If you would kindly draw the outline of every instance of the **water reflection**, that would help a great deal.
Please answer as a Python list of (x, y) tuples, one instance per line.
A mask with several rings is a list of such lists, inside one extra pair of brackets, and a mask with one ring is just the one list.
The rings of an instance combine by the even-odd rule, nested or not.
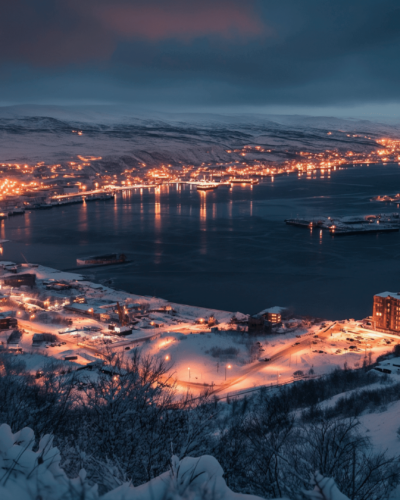
[[(201, 222), (205, 222), (207, 217), (206, 196), (207, 196), (206, 192), (202, 191), (200, 191), (200, 220)], [(202, 230), (205, 230), (205, 227), (202, 226)]]
[[(78, 216), (80, 232), (81, 231), (86, 233), (88, 229), (87, 208), (87, 203), (85, 198), (83, 198), (83, 202), (79, 211), (79, 218)], [(114, 202), (114, 209), (115, 211), (116, 202)]]
[[(10, 218), (0, 224), (0, 239), (11, 240), (4, 247), (3, 260), (13, 260), (22, 253), (30, 260), (62, 269), (74, 266), (77, 255), (105, 252), (126, 252), (135, 263), (132, 267), (96, 269), (100, 278), (115, 277), (116, 287), (136, 293), (160, 296), (170, 300), (223, 309), (255, 312), (277, 303), (291, 305), (301, 314), (323, 315), (328, 318), (363, 317), (370, 314), (370, 298), (374, 293), (396, 286), (395, 275), (390, 271), (400, 239), (397, 232), (379, 236), (378, 244), (371, 245), (372, 237), (331, 238), (329, 233), (322, 234), (319, 227), (313, 232), (285, 225), (283, 220), (288, 217), (315, 217), (327, 215), (339, 216), (382, 211), (382, 205), (369, 200), (377, 193), (391, 193), (398, 176), (398, 165), (388, 176), (389, 165), (385, 167), (385, 176), (380, 175), (383, 167), (372, 166), (368, 169), (324, 169), (324, 180), (317, 174), (311, 183), (314, 168), (300, 176), (277, 176), (273, 185), (268, 178), (251, 190), (237, 185), (233, 191), (223, 188), (203, 195), (185, 185), (177, 192), (173, 184), (166, 200), (166, 190), (140, 189), (130, 195), (117, 196), (118, 203), (125, 207), (112, 206), (112, 202), (97, 202), (31, 213), (19, 218)], [(85, 216), (88, 227), (86, 244), (82, 244), (83, 226)], [(400, 204), (393, 204), (385, 211), (394, 211)], [(393, 258), (381, 260), (382, 251)], [(331, 172), (337, 182), (327, 182)], [(347, 186), (358, 186), (356, 194)], [(161, 224), (161, 196), (163, 204), (163, 219)], [(168, 215), (168, 203), (172, 208)]]
[(156, 188), (155, 191), (155, 203), (154, 207), (155, 219), (155, 229), (158, 233), (161, 229), (161, 215), (160, 194), (160, 188)]

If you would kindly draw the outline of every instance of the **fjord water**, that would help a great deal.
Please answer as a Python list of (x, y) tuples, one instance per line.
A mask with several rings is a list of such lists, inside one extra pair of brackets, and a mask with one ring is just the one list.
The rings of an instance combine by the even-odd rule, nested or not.
[(361, 318), (371, 314), (373, 294), (387, 290), (400, 291), (399, 259), (400, 255), (400, 233), (372, 234), (333, 237), (325, 232), (287, 226), (283, 219), (293, 217), (338, 216), (398, 212), (398, 205), (370, 201), (373, 196), (399, 192), (400, 169), (398, 165), (355, 167), (308, 176), (286, 175), (264, 180), (261, 184), (254, 186), (221, 187), (215, 191), (200, 194), (194, 187), (163, 186), (159, 191), (145, 189), (119, 194), (115, 201), (90, 203), (28, 213), (1, 222), (0, 237), (11, 241), (4, 244), (3, 259), (21, 262), (25, 260), (60, 269), (76, 268), (76, 257), (113, 252), (125, 252), (132, 263), (124, 265), (85, 269), (82, 273), (98, 281), (113, 279), (113, 287), (144, 295), (158, 296), (176, 302), (254, 314), (265, 307), (277, 305), (292, 307), (297, 314), (315, 316), (330, 319)]

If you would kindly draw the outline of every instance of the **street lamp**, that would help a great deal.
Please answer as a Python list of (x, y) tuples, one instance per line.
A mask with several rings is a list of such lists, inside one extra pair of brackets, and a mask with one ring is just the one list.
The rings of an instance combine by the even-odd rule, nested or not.
[(226, 367), (225, 365), (225, 382), (226, 380), (227, 368), (230, 369), (231, 369), (231, 365), (227, 365)]

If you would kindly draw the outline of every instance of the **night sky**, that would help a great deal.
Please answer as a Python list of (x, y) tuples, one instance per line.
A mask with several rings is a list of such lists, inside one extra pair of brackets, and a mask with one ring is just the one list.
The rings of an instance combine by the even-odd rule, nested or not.
[(63, 104), (122, 104), (151, 109), (253, 111), (290, 111), (353, 110), (361, 115), (369, 112), (394, 116), (400, 107), (400, 0), (82, 0), (2, 0), (0, 6), (0, 104), (44, 103)]

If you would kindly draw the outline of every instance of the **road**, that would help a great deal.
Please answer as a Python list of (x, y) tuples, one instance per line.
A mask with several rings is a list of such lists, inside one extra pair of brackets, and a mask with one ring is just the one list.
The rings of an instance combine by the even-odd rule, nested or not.
[[(280, 359), (285, 358), (285, 359), (311, 345), (312, 337), (308, 336), (302, 339), (295, 339), (298, 345), (292, 345), (284, 348), (272, 356), (268, 362), (262, 362), (258, 361), (246, 367), (238, 376), (229, 378), (225, 383), (212, 386), (212, 394), (217, 394), (223, 392), (245, 380), (252, 373), (258, 372), (266, 366), (275, 362)], [(159, 336), (163, 331), (152, 332), (137, 338), (123, 340), (119, 342), (111, 344), (107, 346), (111, 350), (122, 347), (130, 346), (137, 343), (151, 340), (155, 337)], [(98, 356), (104, 357), (104, 351), (107, 347), (96, 347), (81, 343), (81, 346), (76, 342), (63, 338), (67, 345), (75, 348), (82, 347)], [(34, 324), (28, 321), (18, 320), (19, 324), (23, 327), (35, 333), (48, 333), (49, 330), (45, 327)], [(181, 380), (177, 380), (177, 384), (183, 387), (202, 391), (206, 388), (211, 388), (211, 386), (206, 384)], [(318, 334), (320, 339), (325, 338), (330, 336), (331, 332), (335, 331), (334, 327), (336, 323), (332, 323), (326, 328)]]
[[(99, 347), (95, 347), (85, 343), (77, 341), (72, 341), (67, 339), (67, 337), (62, 336), (62, 340), (68, 345), (73, 347), (74, 349), (82, 347), (96, 355), (103, 357), (104, 355), (104, 351), (108, 349), (112, 350), (119, 347), (123, 347), (151, 340), (158, 336), (163, 332), (157, 331), (152, 330), (151, 333), (136, 338), (130, 339), (122, 340), (118, 342)], [(44, 326), (41, 326), (31, 322), (23, 320), (18, 319), (18, 324), (24, 328), (34, 333), (49, 333), (49, 329)], [(55, 335), (60, 336), (59, 333)]]
[[(28, 321), (18, 319), (18, 325), (19, 325), (30, 331), (34, 333), (50, 333), (48, 328), (43, 327), (35, 324), (31, 324), (33, 323)], [(68, 338), (63, 338), (62, 342), (66, 342), (66, 345), (73, 347), (75, 350), (78, 346), (78, 342), (76, 342), (66, 339)], [(85, 346), (85, 348), (95, 354), (102, 355), (101, 351), (97, 349), (90, 346)]]
[[(282, 349), (270, 357), (269, 361), (257, 361), (249, 365), (240, 372), (237, 376), (228, 378), (226, 382), (218, 385), (210, 385), (198, 382), (194, 382), (181, 380), (176, 381), (179, 386), (198, 391), (203, 391), (208, 388), (212, 394), (216, 395), (224, 392), (247, 379), (249, 375), (260, 371), (265, 367), (274, 363), (281, 359), (287, 359), (308, 347), (311, 348), (311, 343), (314, 337), (310, 334), (298, 339), (293, 339), (293, 344)], [(138, 337), (124, 340), (102, 347), (94, 347), (87, 344), (82, 344), (78, 347), (78, 342), (74, 342), (70, 340), (63, 339), (67, 345), (74, 347), (72, 348), (82, 347), (98, 356), (104, 357), (104, 350), (108, 348), (112, 350), (151, 340), (165, 332), (164, 328)], [(400, 341), (400, 337), (396, 335), (382, 332), (378, 332), (361, 327), (352, 327), (352, 329), (348, 328), (344, 328), (344, 332), (352, 334), (366, 334), (377, 337)], [(333, 321), (329, 326), (317, 333), (319, 340), (327, 339), (334, 333), (340, 332), (343, 328), (343, 325)], [(33, 324), (27, 321), (19, 320), (20, 325), (36, 333), (41, 333), (48, 332), (47, 328)], [(274, 386), (282, 385), (284, 383), (278, 383)], [(265, 386), (270, 387), (271, 383)]]
[[(304, 339), (293, 339), (299, 345), (292, 345), (284, 348), (273, 355), (268, 362), (263, 362), (259, 361), (255, 362), (243, 369), (239, 375), (235, 377), (231, 377), (224, 383), (217, 386), (207, 386), (206, 384), (177, 380), (177, 383), (181, 386), (194, 389), (203, 390), (207, 388), (211, 389), (211, 394), (217, 394), (225, 391), (245, 380), (251, 373), (255, 373), (261, 370), (266, 366), (272, 364), (278, 360), (283, 358), (287, 359), (288, 357), (301, 351), (310, 346), (313, 338), (311, 335), (307, 335)], [(318, 333), (318, 338), (322, 339), (330, 337), (332, 333), (340, 331), (340, 327), (334, 321), (325, 329)], [(283, 384), (275, 384), (279, 386)]]
[[(266, 362), (256, 362), (249, 366), (238, 376), (233, 378), (229, 378), (226, 383), (220, 385), (211, 391), (214, 395), (222, 392), (245, 380), (249, 374), (257, 372), (267, 365), (275, 362), (280, 359), (284, 358), (286, 359), (290, 356), (297, 353), (307, 347), (311, 347), (313, 336), (309, 335), (298, 343), (298, 345), (293, 345), (285, 348), (271, 356), (270, 361)], [(392, 339), (397, 340), (400, 344), (400, 336), (382, 332), (378, 332), (364, 328), (358, 327), (356, 331), (344, 328), (345, 332), (356, 334), (366, 334), (373, 335), (385, 339)], [(337, 324), (337, 322), (333, 322), (326, 328), (322, 331), (318, 333), (319, 340), (329, 338), (334, 333), (340, 332), (343, 328), (341, 324)], [(185, 382), (178, 382), (184, 386)], [(283, 384), (275, 384), (279, 386)]]

